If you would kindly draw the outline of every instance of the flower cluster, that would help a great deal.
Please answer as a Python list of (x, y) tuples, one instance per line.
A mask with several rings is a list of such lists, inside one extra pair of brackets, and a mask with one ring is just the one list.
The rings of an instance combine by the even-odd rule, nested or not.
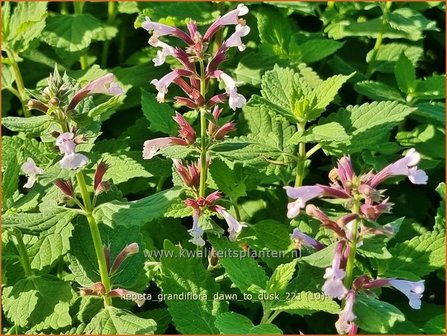
[[(301, 209), (305, 209), (307, 215), (316, 219), (321, 223), (323, 227), (332, 231), (338, 239), (336, 245), (331, 267), (327, 268), (324, 275), (325, 281), (322, 288), (326, 295), (333, 298), (344, 299), (345, 304), (343, 310), (340, 314), (336, 326), (339, 333), (355, 333), (357, 328), (353, 311), (357, 293), (362, 290), (368, 291), (372, 288), (387, 286), (394, 287), (402, 292), (409, 298), (411, 307), (418, 310), (421, 305), (421, 299), (424, 288), (423, 281), (415, 282), (396, 279), (381, 279), (371, 280), (365, 275), (358, 278), (351, 282), (347, 275), (352, 269), (348, 270), (348, 263), (353, 264), (353, 251), (355, 256), (356, 248), (362, 245), (362, 240), (368, 235), (393, 235), (393, 228), (386, 225), (381, 226), (375, 222), (381, 214), (390, 212), (393, 204), (384, 195), (384, 190), (377, 189), (379, 185), (387, 179), (394, 176), (407, 176), (413, 184), (426, 184), (428, 179), (425, 172), (416, 167), (420, 160), (420, 154), (410, 148), (405, 157), (387, 166), (376, 174), (371, 171), (365, 174), (357, 176), (354, 171), (350, 158), (345, 156), (340, 159), (337, 166), (328, 174), (332, 182), (328, 185), (318, 185), (297, 187), (285, 187), (288, 197), (295, 200), (289, 202), (287, 216), (292, 219), (299, 214)], [(334, 221), (315, 205), (306, 203), (315, 198), (338, 200), (347, 209), (352, 212)], [(295, 229), (292, 235), (293, 240), (299, 240), (300, 244), (319, 250), (325, 246), (314, 239)]]
[[(173, 70), (160, 79), (155, 79), (151, 82), (158, 91), (157, 98), (159, 102), (164, 102), (169, 86), (173, 83), (183, 90), (186, 96), (174, 98), (178, 104), (187, 106), (192, 109), (203, 107), (212, 107), (228, 99), (229, 105), (232, 109), (241, 108), (246, 103), (246, 99), (237, 91), (237, 83), (226, 73), (218, 69), (221, 63), (225, 60), (227, 51), (232, 47), (236, 47), (242, 52), (245, 48), (241, 38), (249, 34), (250, 29), (240, 17), (248, 13), (248, 8), (240, 3), (237, 8), (214, 21), (203, 35), (198, 31), (198, 27), (196, 21), (190, 21), (187, 25), (188, 32), (184, 32), (178, 28), (155, 22), (146, 17), (142, 27), (153, 34), (148, 41), (151, 46), (159, 48), (157, 56), (153, 61), (156, 67), (164, 64), (166, 57), (171, 56), (177, 59), (183, 67)], [(218, 30), (230, 25), (235, 25), (235, 31), (228, 39), (224, 41), (213, 55), (209, 54), (210, 41)], [(225, 85), (225, 93), (221, 93), (208, 98), (206, 96), (207, 87), (211, 79), (217, 79)], [(171, 36), (181, 39), (186, 45), (184, 49), (171, 46), (159, 39), (163, 36)]]

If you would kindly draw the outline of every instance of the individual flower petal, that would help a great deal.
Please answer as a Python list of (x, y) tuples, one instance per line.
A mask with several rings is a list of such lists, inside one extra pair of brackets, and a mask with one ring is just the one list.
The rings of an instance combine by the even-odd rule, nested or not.
[(413, 167), (408, 170), (408, 177), (410, 181), (414, 184), (427, 184), (428, 178), (427, 174), (422, 170), (415, 167)]
[(242, 108), (246, 103), (246, 98), (242, 95), (238, 93), (236, 89), (233, 89), (228, 92), (229, 96), (229, 105), (231, 109), (235, 110), (238, 108)]
[(353, 307), (355, 302), (356, 296), (355, 292), (351, 289), (347, 294), (345, 300), (345, 305), (343, 309), (339, 314), (339, 318), (335, 324), (338, 334), (348, 334), (351, 329), (353, 321), (357, 318), (353, 311)]
[(227, 47), (238, 47), (239, 51), (243, 51), (246, 49), (246, 45), (242, 43), (241, 37), (247, 36), (248, 35), (250, 31), (250, 27), (243, 25), (238, 24), (234, 33), (224, 42)]
[(301, 246), (302, 245), (306, 246), (311, 247), (317, 250), (320, 250), (324, 248), (324, 245), (320, 243), (320, 242), (309, 236), (303, 233), (297, 228), (295, 228), (291, 236), (292, 239), (299, 242)]
[(149, 44), (154, 47), (159, 47), (162, 49), (157, 51), (157, 56), (153, 60), (155, 66), (159, 66), (165, 63), (166, 57), (175, 55), (175, 48), (159, 40), (157, 36), (152, 36), (149, 40)]
[(389, 282), (390, 285), (400, 291), (405, 295), (406, 295), (409, 300), (409, 305), (414, 309), (421, 309), (421, 299), (425, 288), (424, 284), (424, 280), (419, 281), (415, 282), (411, 281), (394, 279), (391, 279)]
[(64, 155), (64, 156), (60, 162), (60, 166), (64, 169), (75, 170), (84, 166), (88, 163), (88, 159), (85, 155), (78, 153), (71, 153), (73, 154), (68, 154)]

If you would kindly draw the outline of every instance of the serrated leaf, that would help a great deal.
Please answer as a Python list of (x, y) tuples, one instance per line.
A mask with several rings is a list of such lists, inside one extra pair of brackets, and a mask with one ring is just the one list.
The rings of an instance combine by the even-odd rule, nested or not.
[[(386, 269), (379, 269), (379, 275), (390, 277), (401, 277), (415, 280), (428, 274), (433, 270), (445, 267), (445, 231), (438, 232), (428, 232), (401, 243), (395, 245), (390, 250), (393, 257), (385, 264)], [(413, 266), (418, 264), (418, 268)]]
[[(320, 143), (325, 142), (340, 142), (349, 141), (350, 137), (346, 132), (343, 126), (338, 123), (334, 122), (331, 122), (320, 125), (318, 125), (311, 127), (308, 132), (311, 133), (303, 139), (300, 140), (298, 136), (296, 141), (301, 142), (307, 141)], [(295, 138), (293, 136), (290, 141)]]
[(24, 132), (30, 134), (36, 134), (38, 135), (43, 132), (48, 130), (53, 122), (52, 118), (46, 115), (40, 116), (34, 116), (26, 118), (22, 117), (6, 117), (2, 119), (2, 125), (12, 131), (20, 132)]
[(61, 208), (54, 208), (41, 213), (26, 213), (6, 214), (2, 216), (2, 226), (5, 228), (18, 228), (24, 233), (33, 235), (38, 234), (59, 224), (62, 226), (66, 225), (79, 214), (76, 212)]
[(157, 330), (156, 328), (155, 334), (163, 334), (168, 328), (172, 321), (172, 317), (171, 316), (166, 308), (158, 308), (151, 310), (147, 310), (138, 314), (138, 316), (147, 319), (151, 319), (155, 321), (157, 325)]
[[(20, 53), (28, 49), (30, 44), (34, 39), (38, 38), (45, 26), (45, 19), (47, 15), (47, 2), (19, 2), (15, 8), (6, 25), (2, 25), (3, 43), (16, 53)], [(10, 15), (6, 15), (7, 19)]]
[(351, 137), (350, 142), (345, 144), (339, 143), (333, 145), (329, 143), (322, 144), (323, 148), (334, 153), (340, 153), (347, 154), (369, 149), (379, 149), (388, 138), (390, 132), (398, 123), (416, 109), (394, 102), (387, 101), (383, 102), (368, 103), (358, 106), (349, 106), (345, 109), (341, 109), (336, 113), (331, 114), (324, 122), (337, 122), (345, 128), (347, 134)]
[(18, 182), (20, 170), (20, 167), (18, 163), (17, 156), (13, 156), (12, 159), (5, 164), (2, 165), (2, 207), (6, 207), (7, 205), (12, 199), (13, 194), (17, 191), (18, 187)]
[(157, 326), (155, 321), (151, 319), (143, 319), (125, 310), (109, 306), (108, 306), (95, 316), (85, 328), (84, 332), (87, 334), (99, 335), (122, 334), (154, 334)]
[[(257, 286), (265, 290), (268, 279), (263, 269), (259, 266), (255, 260), (242, 250), (238, 244), (231, 242), (226, 238), (218, 238), (213, 236), (208, 239), (218, 253), (219, 261), (224, 267), (226, 272), (235, 285), (240, 289), (242, 293), (249, 293), (248, 288), (253, 285)], [(236, 257), (228, 255), (228, 251), (233, 251), (236, 255)], [(245, 272), (241, 272), (242, 268)]]
[(104, 180), (112, 179), (114, 184), (119, 184), (127, 181), (133, 178), (139, 177), (142, 178), (154, 176), (146, 170), (145, 167), (134, 159), (126, 155), (123, 155), (107, 153), (102, 156), (102, 160), (104, 160), (109, 166), (104, 176)]
[[(2, 162), (6, 165), (12, 158), (16, 157), (18, 152), (23, 152), (23, 158), (31, 157), (38, 165), (50, 163), (56, 156), (58, 154), (49, 152), (46, 147), (45, 144), (34, 139), (28, 138), (23, 138), (19, 136), (3, 136), (2, 139)], [(19, 161), (19, 166), (21, 163)]]
[(395, 75), (397, 83), (401, 91), (405, 93), (410, 93), (415, 89), (416, 79), (416, 71), (411, 62), (405, 55), (406, 54), (402, 53), (396, 63), (395, 68)]
[(40, 234), (38, 241), (29, 248), (28, 252), (30, 257), (31, 267), (36, 270), (42, 272), (51, 266), (68, 252), (70, 248), (69, 239), (72, 234), (73, 226), (71, 222), (59, 221), (57, 224), (44, 232)]
[(303, 291), (299, 293), (295, 293), (292, 300), (284, 301), (274, 301), (270, 309), (275, 310), (286, 311), (291, 313), (303, 315), (308, 314), (313, 311), (323, 311), (335, 314), (340, 311), (340, 307), (335, 301), (321, 293), (316, 293)]
[(73, 296), (70, 284), (55, 277), (50, 275), (43, 276), (34, 276), (20, 280), (12, 287), (7, 287), (3, 289), (2, 302), (6, 315), (14, 324), (24, 327), (34, 326), (37, 330), (48, 329), (58, 329), (71, 325), (72, 320), (69, 314), (70, 302)]
[(293, 56), (297, 56), (298, 60), (308, 64), (316, 62), (334, 53), (343, 46), (343, 43), (329, 39), (316, 38), (318, 39), (311, 39), (293, 47), (293, 44), (290, 45), (290, 52), (293, 60)]
[[(111, 252), (110, 254), (112, 262), (122, 249), (129, 244), (136, 242), (139, 246), (139, 252), (128, 257), (122, 264), (119, 269), (112, 277), (112, 281), (115, 286), (128, 289), (132, 287), (138, 280), (138, 276), (143, 272), (144, 262), (144, 248), (141, 235), (138, 230), (130, 230), (123, 225), (112, 228), (102, 225), (100, 227), (101, 235), (104, 245), (110, 246)], [(90, 231), (88, 225), (85, 221), (81, 221), (76, 225), (70, 240), (70, 249), (69, 253), (70, 263), (70, 268), (77, 282), (84, 287), (88, 287), (101, 280), (98, 269), (98, 264)]]
[(270, 294), (279, 294), (279, 295), (283, 294), (287, 286), (292, 278), (295, 271), (297, 260), (290, 262), (290, 263), (279, 265), (274, 271), (267, 284), (267, 293)]
[(156, 132), (161, 132), (170, 135), (176, 135), (178, 132), (178, 126), (174, 120), (171, 118), (175, 116), (175, 111), (167, 104), (160, 104), (156, 99), (155, 95), (144, 90), (141, 90), (141, 103), (144, 115), (150, 123), (149, 127), (151, 131)]
[(366, 96), (371, 99), (380, 101), (385, 100), (397, 101), (406, 102), (403, 98), (401, 93), (395, 88), (386, 84), (380, 82), (370, 81), (363, 81), (355, 84), (354, 89), (359, 93)]
[(215, 281), (205, 269), (200, 258), (182, 256), (181, 247), (174, 246), (172, 243), (166, 240), (164, 246), (165, 254), (160, 258), (163, 273), (161, 285), (164, 294), (193, 294), (198, 296), (198, 299), (180, 300), (167, 298), (165, 301), (178, 331), (187, 334), (215, 334), (219, 332), (215, 325), (216, 316), (228, 309), (224, 301), (213, 299), (213, 295), (219, 292), (219, 288)]
[(141, 199), (131, 202), (126, 202), (114, 201), (105, 203), (95, 208), (93, 214), (98, 221), (110, 226), (123, 225), (136, 228), (157, 218), (161, 217), (168, 208), (172, 201), (180, 196), (182, 189), (169, 189)]
[(57, 14), (48, 18), (46, 28), (43, 34), (43, 40), (51, 46), (56, 48), (60, 48), (67, 51), (72, 52), (80, 51), (88, 47), (92, 41), (109, 39), (116, 35), (118, 29), (110, 27), (104, 27), (100, 20), (89, 14), (84, 14), (62, 15)]
[[(367, 55), (367, 62), (369, 63), (373, 61), (373, 64), (372, 64), (374, 71), (378, 71), (386, 73), (394, 73), (395, 64), (398, 59), (402, 53), (408, 58), (415, 67), (417, 63), (422, 57), (424, 52), (422, 46), (418, 45), (414, 45), (402, 43), (396, 43), (392, 43), (382, 44), (378, 50), (371, 50)], [(372, 61), (373, 53), (376, 53), (375, 59)]]
[(401, 322), (405, 320), (405, 318), (401, 311), (394, 306), (388, 303), (380, 301), (374, 298), (370, 298), (365, 295), (357, 295), (355, 304), (354, 305), (354, 313), (357, 317), (355, 321), (361, 330), (364, 330), (371, 333), (385, 333), (393, 327), (396, 322)]
[(216, 326), (222, 334), (249, 334), (251, 330), (254, 326), (251, 320), (245, 316), (232, 312), (226, 312), (217, 316), (215, 324)]
[(239, 169), (231, 169), (227, 164), (220, 160), (214, 160), (212, 164), (209, 169), (210, 176), (216, 185), (217, 189), (218, 189), (231, 198), (235, 199), (235, 200), (242, 196), (246, 196), (246, 187), (244, 183), (243, 176)]
[(414, 113), (415, 116), (419, 116), (422, 118), (427, 118), (432, 120), (444, 126), (445, 128), (446, 121), (446, 117), (445, 113), (446, 109), (445, 103), (436, 102), (436, 103), (432, 102), (434, 103), (421, 103), (417, 105), (417, 109)]

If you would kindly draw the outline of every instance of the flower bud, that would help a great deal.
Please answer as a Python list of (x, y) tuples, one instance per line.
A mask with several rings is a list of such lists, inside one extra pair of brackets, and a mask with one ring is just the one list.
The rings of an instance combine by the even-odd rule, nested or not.
[(101, 161), (98, 165), (95, 172), (94, 179), (94, 189), (95, 193), (99, 193), (98, 190), (98, 189), (103, 181), (102, 180), (104, 175), (108, 168), (108, 165), (103, 161)]
[(139, 247), (137, 243), (133, 243), (128, 245), (118, 254), (110, 269), (110, 274), (113, 274), (122, 264), (127, 257), (131, 255), (135, 254), (139, 252)]
[(54, 183), (68, 198), (73, 198), (74, 196), (74, 189), (72, 184), (70, 180), (64, 181), (66, 180), (60, 179), (56, 179)]

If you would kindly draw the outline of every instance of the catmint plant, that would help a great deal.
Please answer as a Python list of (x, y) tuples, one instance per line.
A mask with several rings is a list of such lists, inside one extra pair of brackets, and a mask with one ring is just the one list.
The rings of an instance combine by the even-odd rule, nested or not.
[[(357, 330), (356, 317), (354, 310), (356, 298), (359, 292), (366, 291), (368, 295), (375, 295), (370, 289), (387, 286), (395, 288), (408, 296), (412, 309), (421, 309), (421, 299), (424, 289), (424, 281), (415, 282), (391, 278), (372, 279), (367, 275), (360, 275), (356, 277), (355, 263), (358, 249), (366, 237), (386, 235), (391, 236), (396, 233), (392, 226), (378, 224), (377, 220), (382, 214), (391, 212), (393, 204), (385, 194), (385, 190), (379, 189), (380, 185), (389, 178), (396, 176), (405, 176), (414, 184), (426, 184), (428, 179), (427, 174), (417, 167), (421, 157), (413, 147), (407, 152), (405, 156), (376, 173), (372, 171), (360, 175), (356, 174), (349, 156), (344, 156), (338, 160), (337, 167), (330, 171), (329, 176), (331, 182), (327, 185), (318, 184), (310, 186), (294, 187), (285, 187), (287, 195), (292, 200), (288, 205), (287, 218), (295, 218), (304, 208), (307, 215), (319, 221), (323, 227), (333, 232), (336, 240), (334, 253), (331, 265), (325, 271), (322, 289), (327, 296), (343, 300), (344, 306), (335, 325), (337, 330), (341, 334), (356, 334)], [(342, 216), (336, 221), (332, 219), (322, 210), (309, 202), (317, 198), (342, 204), (350, 213)], [(325, 248), (322, 243), (295, 229), (291, 238), (298, 241), (303, 245), (318, 250)]]
[[(217, 213), (222, 216), (227, 223), (230, 240), (235, 240), (237, 235), (245, 225), (240, 223), (221, 205), (215, 203), (221, 199), (222, 195), (219, 191), (209, 193), (206, 185), (208, 168), (212, 162), (209, 150), (210, 146), (224, 139), (227, 134), (235, 130), (235, 123), (231, 121), (221, 124), (220, 117), (225, 103), (233, 110), (244, 107), (246, 101), (245, 97), (239, 93), (237, 88), (240, 83), (236, 82), (231, 76), (220, 69), (221, 64), (225, 61), (230, 48), (237, 47), (239, 51), (243, 51), (246, 47), (241, 39), (250, 33), (250, 29), (242, 17), (248, 13), (248, 8), (240, 3), (237, 8), (216, 19), (202, 34), (196, 22), (191, 19), (187, 24), (187, 31), (160, 23), (154, 22), (147, 16), (141, 26), (150, 33), (149, 44), (153, 47), (158, 48), (157, 55), (153, 60), (154, 66), (159, 66), (165, 63), (167, 57), (172, 57), (177, 60), (180, 66), (175, 68), (161, 78), (150, 81), (158, 91), (157, 99), (160, 104), (165, 101), (170, 85), (175, 84), (183, 91), (183, 95), (174, 97), (175, 102), (179, 105), (198, 111), (200, 115), (200, 133), (198, 137), (191, 124), (178, 112), (173, 118), (179, 127), (178, 137), (159, 138), (147, 140), (144, 144), (143, 155), (144, 159), (150, 159), (162, 149), (172, 145), (191, 147), (200, 154), (197, 163), (194, 158), (189, 164), (175, 159), (174, 166), (184, 185), (191, 193), (191, 197), (185, 200), (185, 204), (193, 210), (193, 225), (189, 232), (192, 238), (190, 242), (202, 247), (205, 243), (202, 237), (203, 231), (199, 223), (200, 216), (205, 212)], [(215, 34), (227, 26), (236, 28), (227, 39), (219, 43), (217, 47), (213, 49), (212, 41)], [(224, 92), (211, 94), (210, 85), (215, 80), (224, 85)], [(172, 46), (160, 40), (165, 36), (171, 36), (180, 40), (181, 46)]]

